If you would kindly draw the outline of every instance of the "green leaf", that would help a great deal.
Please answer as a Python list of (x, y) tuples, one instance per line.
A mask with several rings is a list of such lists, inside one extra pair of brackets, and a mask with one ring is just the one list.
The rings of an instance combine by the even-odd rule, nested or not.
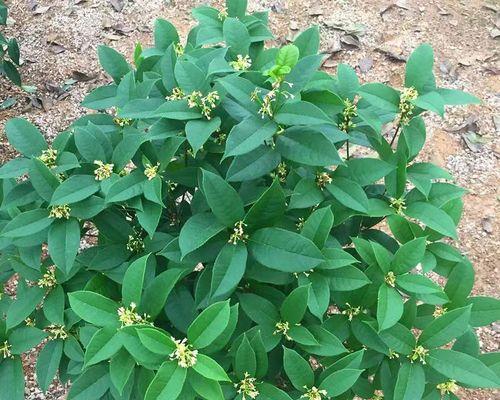
[(457, 239), (456, 227), (454, 222), (450, 216), (442, 210), (428, 203), (420, 202), (414, 202), (416, 203), (409, 204), (404, 212), (408, 216), (417, 219), (430, 228), (446, 236), (449, 236), (454, 239)]
[(341, 268), (335, 269), (332, 271), (330, 279), (330, 289), (338, 291), (348, 291), (357, 289), (367, 285), (367, 284), (371, 283), (370, 279), (359, 269), (351, 265), (349, 265)]
[(212, 134), (219, 129), (221, 122), (220, 117), (216, 117), (210, 120), (192, 120), (187, 122), (185, 129), (187, 139), (193, 150), (194, 156), (200, 150)]
[(110, 360), (109, 369), (110, 380), (115, 388), (117, 389), (118, 393), (123, 394), (126, 385), (133, 373), (136, 363), (133, 357), (124, 349), (122, 349)]
[(314, 383), (314, 374), (308, 362), (295, 351), (286, 347), (283, 347), (283, 364), (285, 372), (294, 387), (298, 390), (302, 392), (304, 391), (304, 387), (311, 388)]
[(435, 349), (430, 351), (426, 360), (430, 366), (440, 373), (463, 384), (474, 387), (489, 388), (498, 388), (500, 385), (500, 380), (496, 374), (479, 360), (469, 355), (452, 350), (440, 349)]
[(425, 294), (442, 293), (442, 288), (438, 285), (428, 278), (424, 276), (415, 274), (405, 274), (397, 277), (396, 281), (396, 285), (402, 289), (411, 293), (421, 294)]
[(317, 247), (321, 249), (324, 247), (330, 233), (330, 231), (333, 225), (334, 217), (330, 207), (324, 207), (314, 211), (305, 222), (301, 230), (301, 234), (312, 241)]
[(377, 108), (384, 111), (395, 114), (399, 112), (400, 95), (398, 91), (386, 85), (379, 83), (369, 83), (362, 86), (359, 91), (360, 94), (364, 99)]
[(115, 50), (109, 47), (102, 45), (98, 46), (98, 53), (99, 61), (103, 69), (113, 78), (116, 83), (119, 83), (122, 78), (131, 70), (131, 68), (123, 56)]
[(59, 180), (49, 168), (38, 159), (33, 159), (32, 164), (29, 170), (29, 175), (33, 186), (39, 195), (46, 201), (50, 201), (52, 197), (55, 190), (60, 184)]
[(247, 225), (248, 232), (261, 228), (273, 225), (282, 218), (286, 210), (286, 205), (285, 196), (277, 179), (274, 179), (272, 184), (269, 187), (257, 200), (246, 214), (244, 221)]
[(97, 293), (86, 291), (76, 291), (68, 294), (70, 305), (73, 311), (82, 319), (97, 326), (118, 326), (118, 304), (111, 300)]
[(280, 154), (276, 151), (268, 146), (263, 145), (248, 153), (234, 158), (227, 172), (226, 179), (230, 182), (237, 182), (250, 180), (258, 178), (270, 172), (277, 167), (280, 161)]
[(156, 19), (154, 27), (154, 38), (155, 48), (161, 50), (165, 50), (173, 43), (179, 43), (179, 37), (176, 28), (170, 22), (163, 19)]
[(336, 371), (327, 376), (320, 384), (319, 389), (326, 390), (329, 396), (333, 397), (338, 396), (344, 393), (352, 387), (358, 379), (363, 371), (364, 370), (352, 369), (341, 369), (343, 370)]
[(186, 379), (187, 369), (179, 366), (174, 362), (168, 361), (163, 363), (148, 387), (145, 396), (145, 400), (173, 400), (177, 399), (181, 392)]
[(229, 322), (230, 314), (230, 310), (229, 301), (214, 303), (203, 311), (190, 325), (187, 332), (187, 336), (190, 344), (192, 344), (195, 348), (200, 349), (208, 346), (224, 331)]
[(424, 371), (421, 365), (416, 363), (405, 362), (399, 370), (399, 371), (394, 392), (394, 398), (404, 400), (421, 400), (425, 389), (426, 380)]
[(454, 339), (459, 337), (468, 329), (471, 312), (471, 306), (460, 308), (445, 312), (442, 316), (438, 317), (425, 327), (419, 338), (419, 343), (426, 348), (436, 348), (447, 344)]
[(276, 149), (280, 152), (282, 156), (290, 160), (307, 165), (315, 166), (336, 165), (343, 163), (334, 144), (321, 132), (312, 128), (294, 127), (286, 130), (285, 133), (279, 136), (276, 142)]
[(0, 365), (0, 384), (2, 388), (0, 392), (0, 400), (21, 400), (25, 399), (25, 389), (23, 365), (20, 357), (16, 357), (12, 359), (10, 358), (3, 359)]
[(403, 314), (403, 299), (397, 290), (385, 284), (382, 284), (379, 289), (378, 293), (377, 312), (377, 319), (380, 331), (390, 328), (400, 320)]
[(86, 175), (73, 175), (59, 185), (55, 190), (51, 200), (51, 205), (59, 205), (75, 203), (85, 199), (89, 197), (98, 191), (100, 187), (99, 183), (94, 176)]
[(453, 89), (439, 88), (437, 91), (443, 100), (446, 105), (461, 105), (476, 104), (480, 104), (481, 100), (474, 96), (468, 93), (458, 90)]
[(36, 210), (27, 211), (16, 216), (3, 228), (1, 235), (5, 237), (14, 238), (26, 236), (35, 234), (49, 227), (54, 220), (48, 217), (49, 213), (47, 210), (41, 209), (34, 209)]
[(43, 289), (36, 286), (34, 287), (29, 287), (21, 280), (17, 288), (17, 297), (15, 301), (11, 303), (7, 311), (6, 324), (6, 328), (9, 329), (18, 325), (23, 321), (34, 311), (36, 307), (42, 300), (45, 294)]
[(84, 359), (84, 366), (87, 367), (109, 359), (113, 357), (118, 352), (122, 346), (122, 341), (119, 332), (113, 327), (104, 327), (97, 331), (92, 337), (86, 348)]
[(236, 351), (234, 362), (234, 371), (238, 379), (241, 380), (245, 378), (245, 373), (247, 373), (251, 376), (255, 376), (257, 367), (256, 355), (245, 333), (241, 342)]
[(9, 337), (9, 343), (12, 347), (11, 350), (12, 354), (19, 355), (35, 347), (41, 343), (48, 335), (47, 333), (38, 328), (25, 326), (26, 327), (20, 327), (12, 331), (11, 335)]
[(412, 240), (404, 244), (399, 248), (395, 254), (391, 264), (392, 269), (396, 275), (403, 274), (413, 269), (424, 257), (425, 252), (426, 248), (426, 237), (420, 237)]
[(170, 293), (184, 272), (184, 270), (180, 268), (171, 268), (157, 275), (144, 290), (141, 303), (141, 309), (153, 318), (157, 317), (163, 309)]
[(499, 299), (488, 297), (478, 296), (476, 297), (471, 297), (468, 301), (469, 304), (472, 304), (470, 324), (475, 327), (488, 325), (496, 321), (500, 320), (500, 301)]
[(427, 92), (434, 89), (435, 85), (433, 73), (434, 56), (432, 47), (428, 44), (422, 44), (412, 52), (406, 64), (405, 87), (413, 87), (417, 90), (419, 94)]
[(211, 172), (202, 169), (202, 175), (200, 185), (203, 193), (213, 213), (219, 221), (227, 227), (231, 227), (238, 221), (243, 220), (244, 215), (245, 215), (243, 203), (235, 189), (219, 176)]
[(306, 311), (309, 297), (310, 285), (303, 285), (295, 289), (286, 297), (281, 306), (280, 313), (283, 320), (289, 322), (290, 325), (294, 325), (300, 323)]
[(39, 156), (42, 152), (42, 151), (47, 149), (47, 144), (41, 133), (36, 127), (26, 120), (21, 118), (12, 118), (5, 125), (5, 130), (9, 143), (19, 152), (27, 157), (32, 157)]
[(40, 352), (37, 359), (36, 370), (37, 381), (41, 390), (45, 393), (54, 379), (61, 360), (63, 349), (63, 340), (52, 340), (47, 342), (43, 349)]
[(225, 226), (211, 213), (201, 213), (194, 215), (188, 219), (182, 228), (179, 237), (179, 246), (182, 256), (183, 257), (202, 246), (204, 244), (210, 239), (225, 229)]
[(300, 58), (310, 55), (314, 55), (318, 53), (319, 49), (320, 38), (319, 34), (319, 30), (318, 26), (314, 26), (302, 32), (295, 38), (293, 43), (298, 50), (299, 50)]
[(286, 393), (280, 389), (268, 383), (265, 382), (258, 385), (258, 389), (260, 393), (259, 397), (263, 400), (292, 400), (292, 398)]
[(270, 268), (288, 272), (303, 272), (311, 269), (320, 264), (324, 259), (322, 254), (313, 242), (306, 238), (296, 233), (278, 228), (263, 228), (252, 234), (249, 240), (249, 248), (252, 255), (258, 262)]
[(292, 44), (282, 47), (278, 52), (276, 59), (276, 65), (283, 66), (287, 66), (291, 69), (296, 65), (299, 58), (299, 48)]
[(222, 249), (218, 255), (214, 263), (210, 288), (210, 297), (213, 299), (217, 299), (222, 300), (228, 297), (240, 282), (245, 272), (248, 252), (245, 246), (241, 242), (235, 245), (227, 243)]
[(146, 180), (145, 175), (139, 171), (136, 171), (117, 180), (110, 186), (106, 195), (105, 201), (108, 203), (115, 202), (122, 202), (130, 199), (143, 193), (144, 184)]
[(68, 396), (68, 400), (86, 400), (90, 398), (97, 399), (104, 395), (109, 388), (110, 383), (107, 365), (100, 364), (92, 367), (84, 371), (72, 384)]
[(344, 178), (334, 178), (332, 183), (326, 187), (329, 192), (343, 205), (349, 208), (366, 214), (368, 210), (368, 199), (362, 187), (355, 182)]
[(290, 126), (297, 125), (318, 125), (332, 123), (332, 120), (318, 107), (311, 103), (303, 101), (294, 101), (292, 102), (287, 102), (279, 109), (274, 118), (277, 123)]
[(229, 52), (234, 58), (238, 55), (247, 55), (249, 51), (250, 41), (250, 36), (247, 28), (244, 23), (237, 18), (229, 17), (224, 20), (223, 27), (223, 35), (226, 42), (227, 47), (229, 47)]
[(159, 330), (155, 328), (138, 328), (137, 331), (140, 340), (143, 345), (151, 352), (165, 356), (170, 355), (174, 351), (176, 347), (174, 342), (171, 337), (167, 335)]
[(201, 375), (211, 380), (220, 381), (231, 381), (222, 367), (215, 361), (211, 358), (203, 354), (198, 354), (196, 363), (193, 368), (197, 372)]
[(227, 138), (224, 156), (226, 158), (232, 156), (242, 155), (248, 153), (263, 144), (276, 133), (278, 126), (274, 121), (264, 120), (255, 116), (250, 116), (232, 128)]
[(80, 226), (76, 218), (71, 218), (67, 220), (60, 220), (53, 223), (50, 228), (48, 234), (48, 251), (52, 260), (60, 270), (66, 273), (70, 272), (74, 264), (74, 262), (80, 246)]
[(122, 302), (127, 307), (134, 303), (140, 307), (147, 264), (150, 255), (149, 254), (135, 260), (135, 261), (130, 264), (124, 274), (122, 286)]

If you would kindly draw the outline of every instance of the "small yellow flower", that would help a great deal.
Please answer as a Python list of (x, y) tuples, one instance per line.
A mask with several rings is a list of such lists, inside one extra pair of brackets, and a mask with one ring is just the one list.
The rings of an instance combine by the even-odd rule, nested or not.
[(319, 389), (314, 386), (308, 390), (307, 387), (303, 387), (308, 391), (299, 398), (304, 398), (308, 400), (322, 400), (325, 396), (325, 399), (328, 395), (327, 391)]
[(55, 274), (56, 270), (55, 266), (52, 265), (47, 268), (47, 270), (39, 280), (38, 279), (37, 285), (41, 288), (51, 289), (57, 285), (57, 281), (56, 276)]
[(288, 333), (290, 329), (290, 325), (289, 322), (285, 321), (281, 321), (276, 323), (275, 328), (276, 328), (274, 332), (273, 331), (273, 335), (277, 335), (280, 334), (284, 336), (287, 340), (292, 340)]
[(400, 121), (402, 125), (407, 125), (411, 119), (413, 115), (413, 111), (416, 106), (411, 102), (417, 99), (418, 95), (418, 91), (413, 87), (408, 88), (404, 88), (400, 95), (400, 102), (399, 106), (400, 116)]
[(183, 91), (183, 90), (178, 87), (176, 87), (172, 89), (172, 93), (171, 95), (166, 97), (167, 100), (181, 100), (185, 98), (186, 97)]
[(122, 327), (127, 326), (138, 324), (148, 324), (152, 325), (153, 324), (147, 320), (151, 317), (147, 314), (143, 314), (142, 316), (135, 311), (137, 306), (133, 301), (129, 307), (120, 307), (117, 311), (119, 318)]
[(326, 172), (321, 172), (316, 175), (316, 183), (318, 187), (322, 190), (329, 184), (332, 183), (332, 177)]
[(181, 43), (176, 43), (174, 46), (174, 50), (178, 58), (184, 54), (184, 48)]
[(403, 215), (403, 211), (406, 209), (406, 205), (405, 200), (404, 198), (394, 199), (396, 198), (391, 198), (390, 202), (390, 206), (395, 210), (398, 215)]
[(439, 306), (436, 306), (434, 311), (433, 313), (433, 317), (436, 318), (437, 318), (445, 314), (447, 310), (447, 308)]
[(49, 168), (52, 168), (56, 166), (57, 152), (57, 150), (51, 148), (44, 150), (43, 150), (41, 155), (36, 158), (39, 160)]
[(228, 243), (235, 245), (239, 242), (247, 243), (246, 242), (249, 237), (244, 231), (244, 227), (247, 226), (243, 221), (239, 221), (234, 224), (233, 232), (230, 236)]
[(371, 400), (382, 400), (384, 399), (383, 392), (379, 390), (375, 391), (374, 395)]
[(188, 344), (186, 338), (181, 340), (176, 340), (172, 338), (174, 341), (176, 348), (170, 355), (170, 360), (177, 360), (178, 365), (182, 368), (187, 368), (192, 367), (196, 364), (197, 360), (198, 350), (192, 349), (192, 346)]
[(297, 230), (300, 231), (302, 230), (305, 222), (305, 219), (301, 217), (299, 217), (297, 222), (296, 225)]
[(128, 242), (126, 248), (130, 251), (136, 253), (138, 253), (144, 250), (145, 246), (143, 242), (142, 238), (138, 232), (134, 232), (134, 234), (133, 235), (129, 235), (128, 240)]
[(286, 180), (288, 172), (288, 167), (285, 162), (280, 162), (276, 168), (275, 171), (270, 174), (272, 178), (278, 177), (276, 178), (278, 178), (280, 182), (284, 183)]
[(348, 99), (344, 99), (344, 109), (342, 115), (342, 119), (339, 125), (340, 130), (346, 133), (351, 129), (355, 128), (357, 126), (352, 122), (353, 118), (357, 116), (357, 105), (352, 102)]
[(396, 276), (393, 271), (389, 271), (385, 277), (384, 280), (386, 284), (392, 287), (395, 287), (396, 281)]
[(399, 358), (399, 354), (395, 351), (391, 349), (389, 349), (389, 356), (388, 354), (389, 359), (395, 359)]
[(412, 350), (412, 351), (408, 356), (411, 362), (418, 361), (425, 365), (426, 361), (425, 360), (429, 352), (429, 350), (424, 348), (424, 347), (420, 345), (416, 347)]
[(121, 127), (129, 126), (133, 123), (133, 119), (116, 117), (113, 120), (113, 122), (117, 125)]
[(50, 325), (44, 329), (48, 334), (49, 332), (49, 340), (53, 340), (60, 339), (64, 340), (68, 338), (68, 334), (66, 330), (64, 325), (59, 325), (54, 324)]
[(228, 16), (228, 12), (226, 7), (224, 7), (219, 11), (218, 15), (218, 19), (222, 21), (224, 21)]
[(455, 380), (449, 380), (449, 381), (441, 383), (436, 386), (439, 391), (440, 389), (441, 395), (442, 396), (443, 396), (447, 394), (455, 393), (458, 389), (459, 388)]
[(66, 204), (64, 205), (52, 206), (49, 215), (50, 218), (61, 219), (69, 219), (71, 210), (70, 206)]
[(239, 54), (237, 56), (237, 60), (235, 61), (231, 61), (229, 64), (237, 71), (243, 71), (247, 70), (251, 67), (252, 63), (252, 61), (248, 55), (243, 56)]
[(356, 307), (352, 306), (348, 303), (346, 303), (347, 308), (344, 310), (342, 312), (343, 315), (347, 315), (350, 322), (353, 318), (361, 313), (361, 307)]
[(146, 169), (145, 167), (144, 173), (148, 180), (152, 180), (153, 179), (157, 176), (159, 167), (160, 164), (158, 162), (157, 164), (153, 166), (150, 164), (146, 164)]
[(234, 385), (237, 389), (237, 393), (242, 395), (242, 400), (246, 400), (247, 398), (254, 399), (259, 395), (259, 391), (257, 389), (255, 384), (256, 378), (251, 377), (249, 373), (245, 371), (244, 378), (239, 383)]
[(1, 353), (4, 359), (9, 358), (13, 358), (11, 351), (12, 346), (9, 344), (7, 340), (6, 339), (0, 347), (0, 355)]
[(100, 160), (96, 160), (95, 159), (94, 164), (98, 166), (94, 171), (95, 179), (99, 181), (105, 180), (111, 176), (113, 172), (114, 164), (106, 163)]

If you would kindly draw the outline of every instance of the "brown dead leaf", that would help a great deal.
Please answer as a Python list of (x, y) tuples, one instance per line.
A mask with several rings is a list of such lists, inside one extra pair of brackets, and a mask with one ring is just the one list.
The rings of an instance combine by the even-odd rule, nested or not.
[(96, 79), (97, 75), (98, 74), (87, 74), (83, 72), (75, 70), (73, 70), (71, 74), (72, 78), (76, 81), (79, 82), (88, 82)]
[(343, 35), (340, 39), (341, 42), (348, 47), (361, 48), (361, 44), (359, 39), (356, 35), (352, 34), (346, 34), (348, 35)]
[(33, 14), (35, 15), (39, 15), (44, 14), (52, 7), (50, 6), (35, 6), (37, 7), (33, 10)]
[(398, 8), (406, 10), (409, 10), (409, 8), (407, 4), (407, 1), (403, 0), (399, 0), (389, 4), (383, 8), (381, 9), (379, 13), (381, 17), (386, 13), (392, 9), (394, 8)]
[(362, 73), (366, 73), (370, 71), (372, 69), (373, 65), (373, 59), (369, 57), (365, 57), (359, 61), (358, 66), (360, 70)]
[(323, 10), (321, 6), (314, 6), (309, 9), (308, 14), (310, 16), (318, 16), (323, 14)]

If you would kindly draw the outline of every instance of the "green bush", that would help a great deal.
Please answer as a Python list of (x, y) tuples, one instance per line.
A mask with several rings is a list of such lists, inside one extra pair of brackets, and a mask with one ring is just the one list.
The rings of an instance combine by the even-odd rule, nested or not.
[[(435, 87), (432, 50), (427, 44), (415, 49), (406, 66), (405, 88), (398, 90), (381, 83), (360, 84), (352, 68), (340, 64), (336, 77), (320, 71), (319, 30), (311, 27), (282, 49), (263, 46), (271, 38), (266, 13), (246, 14), (246, 1), (228, 0), (225, 11), (203, 6), (192, 11), (199, 23), (182, 46), (175, 28), (165, 20), (155, 22), (155, 48), (134, 50), (134, 66), (114, 49), (99, 47), (100, 63), (115, 82), (90, 92), (83, 105), (98, 112), (81, 117), (48, 146), (38, 129), (23, 119), (10, 120), (5, 129), (11, 145), (23, 155), (3, 165), (0, 217), (1, 281), (17, 276), (17, 297), (3, 295), (0, 305), (0, 399), (17, 400), (25, 396), (21, 354), (43, 342), (36, 368), (38, 383), (45, 392), (57, 374), (62, 382), (72, 381), (68, 399), (208, 399), (310, 400), (363, 398), (409, 400), (455, 399), (456, 387), (499, 387), (500, 353), (481, 354), (474, 329), (499, 319), (500, 301), (484, 297), (470, 297), (475, 274), (471, 264), (447, 239), (456, 239), (464, 192), (446, 171), (430, 163), (415, 161), (425, 142), (424, 112), (444, 114), (445, 106), (479, 102), (476, 98), (459, 91)], [(348, 145), (368, 148), (369, 157), (352, 158)], [(390, 128), (395, 150), (381, 134)]]
[[(21, 87), (21, 78), (17, 68), (20, 66), (20, 53), (18, 44), (15, 38), (8, 39), (0, 32), (0, 75), (4, 75), (15, 84)], [(8, 17), (8, 10), (3, 0), (0, 0), (0, 25), (6, 25)]]

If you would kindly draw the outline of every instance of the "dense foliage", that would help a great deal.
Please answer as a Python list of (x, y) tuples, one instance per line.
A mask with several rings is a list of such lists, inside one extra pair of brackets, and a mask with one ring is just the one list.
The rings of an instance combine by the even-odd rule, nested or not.
[[(416, 49), (407, 62), (404, 88), (399, 90), (380, 83), (359, 84), (355, 71), (342, 64), (334, 77), (320, 70), (319, 29), (311, 27), (282, 49), (263, 46), (271, 38), (266, 13), (246, 14), (246, 0), (227, 0), (227, 9), (195, 8), (192, 15), (199, 21), (183, 46), (173, 25), (161, 19), (155, 23), (155, 48), (135, 48), (132, 66), (115, 49), (99, 47), (100, 63), (115, 82), (90, 92), (83, 105), (98, 112), (81, 117), (48, 146), (38, 129), (23, 119), (11, 119), (4, 128), (11, 144), (22, 155), (0, 167), (1, 189), (0, 280), (18, 279), (15, 299), (5, 294), (0, 301), (0, 400), (19, 400), (25, 395), (21, 354), (43, 342), (37, 363), (37, 382), (45, 392), (55, 377), (72, 383), (68, 399), (201, 399), (318, 400), (330, 398), (415, 400), (454, 399), (457, 387), (499, 387), (500, 353), (481, 354), (474, 329), (499, 319), (499, 300), (470, 296), (475, 274), (471, 264), (448, 239), (456, 239), (464, 192), (441, 167), (415, 160), (426, 140), (423, 113), (444, 114), (445, 106), (476, 103), (477, 99), (460, 91), (437, 88), (433, 73), (433, 50), (426, 44)], [(352, 149), (367, 149), (368, 157), (352, 157)]]
[[(20, 53), (18, 44), (15, 38), (7, 39), (0, 31), (0, 75), (4, 75), (16, 85), (21, 86), (21, 78), (17, 68), (20, 66)], [(6, 25), (8, 18), (8, 10), (3, 0), (0, 0), (0, 25)]]

